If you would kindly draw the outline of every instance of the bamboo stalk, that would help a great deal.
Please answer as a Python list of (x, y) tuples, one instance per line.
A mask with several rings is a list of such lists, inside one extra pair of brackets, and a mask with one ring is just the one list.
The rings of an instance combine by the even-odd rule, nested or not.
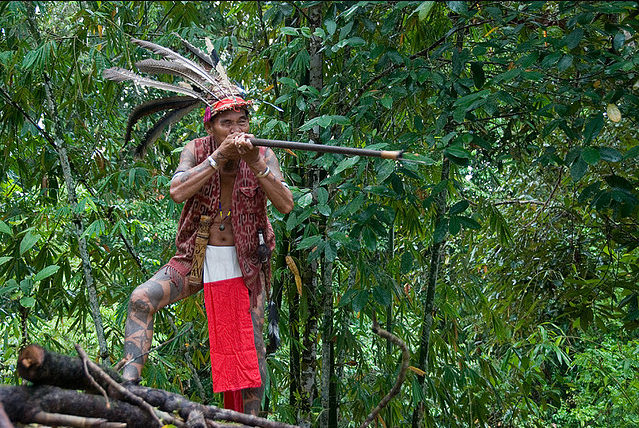
[(326, 153), (332, 153), (350, 155), (355, 155), (371, 157), (377, 157), (385, 159), (402, 160), (403, 151), (388, 151), (336, 146), (321, 144), (317, 144), (287, 141), (283, 140), (276, 140), (257, 138), (250, 138), (251, 143), (256, 146), (274, 147), (295, 150), (312, 151)]

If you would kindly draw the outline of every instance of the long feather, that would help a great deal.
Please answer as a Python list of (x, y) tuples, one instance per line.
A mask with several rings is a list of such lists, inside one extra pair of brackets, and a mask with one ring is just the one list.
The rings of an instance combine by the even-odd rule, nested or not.
[(142, 72), (152, 74), (165, 74), (177, 76), (187, 80), (196, 86), (201, 90), (215, 97), (215, 93), (210, 90), (208, 85), (202, 80), (198, 74), (194, 73), (191, 69), (187, 68), (181, 64), (165, 60), (146, 59), (136, 62), (136, 67)]
[(152, 114), (160, 111), (181, 109), (201, 102), (188, 96), (176, 96), (174, 97), (167, 97), (148, 101), (135, 107), (131, 112), (128, 119), (124, 142), (126, 144), (130, 140), (133, 126), (141, 119)]
[(208, 38), (205, 39), (209, 51), (209, 55), (212, 60), (215, 69), (220, 76), (224, 84), (231, 85), (230, 79), (228, 77), (225, 69), (221, 63), (219, 56), (214, 46)]
[(219, 63), (220, 59), (215, 48), (213, 44), (208, 37), (206, 39), (205, 37), (205, 42), (209, 51), (209, 55), (212, 61), (214, 67), (215, 66)]
[[(189, 68), (205, 80), (211, 84), (218, 87), (226, 96), (233, 96), (220, 85), (216, 79), (202, 67), (187, 58), (172, 50), (162, 46), (153, 43), (132, 38), (132, 42), (137, 44), (140, 46), (164, 57), (178, 62)], [(226, 83), (227, 77), (225, 81), (223, 76), (222, 76), (223, 83)]]
[(180, 93), (202, 101), (208, 105), (209, 104), (206, 99), (196, 92), (190, 89), (180, 86), (158, 81), (144, 77), (125, 69), (118, 67), (113, 67), (103, 71), (103, 76), (108, 79), (118, 82), (121, 82), (130, 80), (139, 85), (153, 87), (159, 89)]
[(210, 56), (204, 51), (198, 48), (183, 38), (177, 33), (174, 32), (173, 34), (180, 39), (182, 43), (185, 48), (196, 56), (200, 61), (202, 66), (209, 71), (216, 67), (212, 60)]
[(185, 116), (195, 108), (197, 104), (168, 112), (150, 129), (149, 129), (136, 148), (134, 155), (137, 157), (143, 157), (148, 149), (160, 136), (165, 128), (180, 121)]
[(269, 348), (275, 350), (279, 347), (280, 343), (279, 316), (278, 308), (274, 301), (270, 301), (268, 305), (268, 326)]

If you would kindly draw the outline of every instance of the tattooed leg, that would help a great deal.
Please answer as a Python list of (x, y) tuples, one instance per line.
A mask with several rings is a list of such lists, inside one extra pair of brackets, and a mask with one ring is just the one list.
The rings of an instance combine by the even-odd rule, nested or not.
[(143, 366), (152, 343), (153, 327), (153, 316), (158, 310), (199, 290), (186, 287), (182, 278), (171, 277), (165, 270), (161, 270), (149, 280), (139, 286), (132, 292), (129, 303), (125, 328), (124, 351), (125, 359), (132, 362), (124, 367), (123, 376), (124, 380), (139, 380)]
[(266, 375), (266, 351), (263, 337), (264, 315), (264, 309), (265, 301), (264, 290), (258, 297), (257, 306), (251, 309), (251, 316), (253, 324), (254, 338), (258, 359), (259, 367), (261, 378), (261, 386), (257, 388), (247, 388), (242, 391), (244, 406), (244, 413), (250, 414), (258, 416), (260, 409), (265, 387)]

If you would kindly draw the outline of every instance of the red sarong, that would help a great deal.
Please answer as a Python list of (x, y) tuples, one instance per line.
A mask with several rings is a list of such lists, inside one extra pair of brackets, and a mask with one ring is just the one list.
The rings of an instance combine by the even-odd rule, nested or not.
[(233, 391), (248, 388), (260, 387), (261, 379), (258, 360), (255, 345), (248, 290), (241, 277), (229, 279), (204, 283), (204, 295), (208, 321), (213, 387), (213, 392)]

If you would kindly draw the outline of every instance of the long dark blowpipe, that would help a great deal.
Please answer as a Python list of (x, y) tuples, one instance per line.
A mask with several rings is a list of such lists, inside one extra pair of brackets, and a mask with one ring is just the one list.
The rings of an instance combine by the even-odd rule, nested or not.
[(335, 146), (328, 145), (286, 141), (284, 140), (275, 140), (256, 138), (250, 138), (251, 143), (256, 146), (272, 147), (296, 150), (312, 151), (326, 153), (332, 153), (350, 155), (355, 155), (371, 157), (377, 157), (385, 159), (402, 160), (404, 151), (389, 151), (347, 147)]

